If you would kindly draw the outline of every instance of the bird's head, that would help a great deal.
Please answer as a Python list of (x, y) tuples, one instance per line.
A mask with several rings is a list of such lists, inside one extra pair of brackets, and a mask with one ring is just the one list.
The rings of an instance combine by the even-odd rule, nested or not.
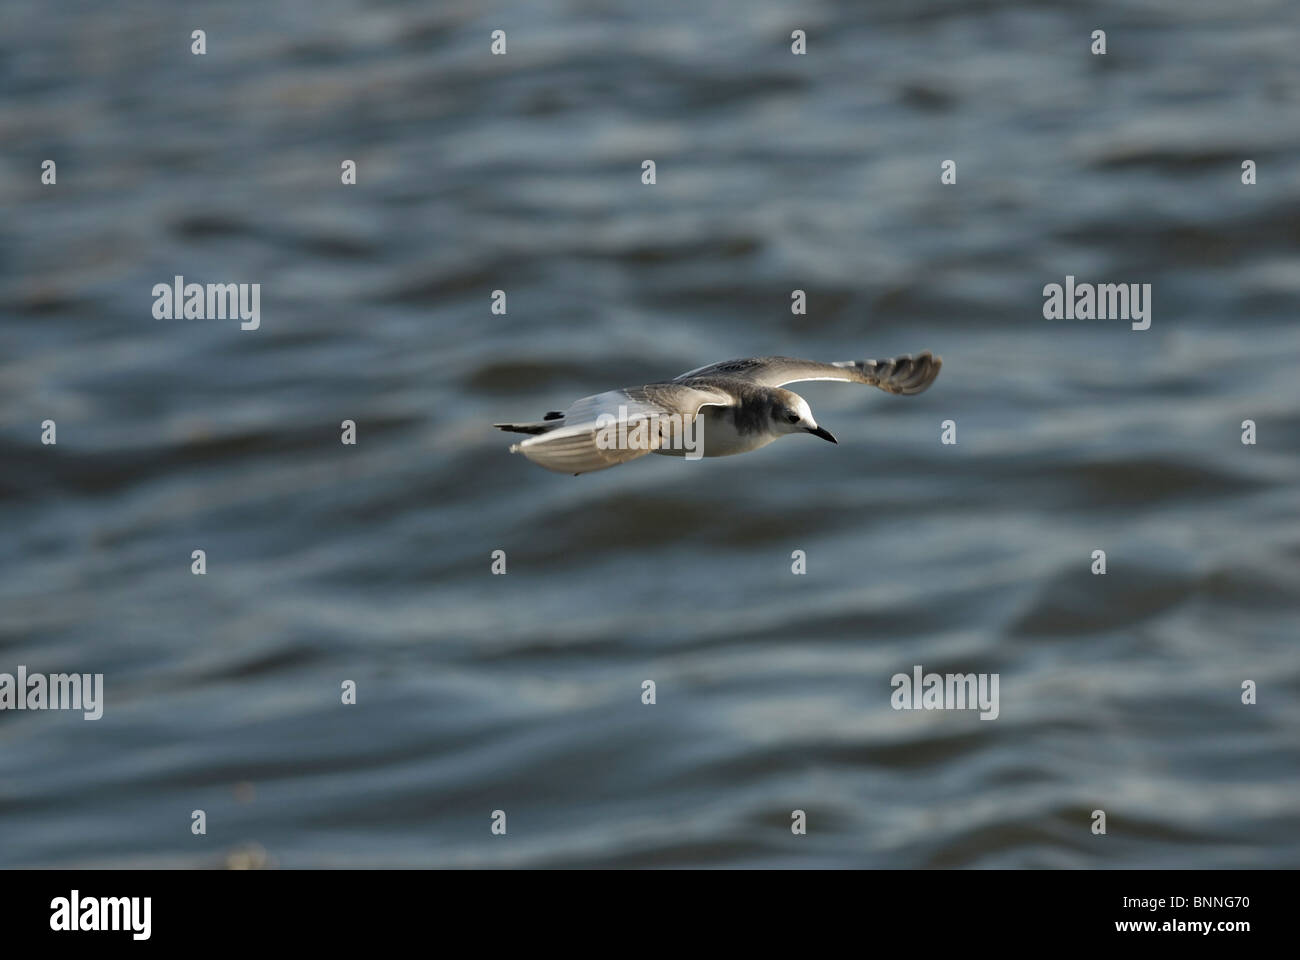
[(818, 425), (806, 400), (792, 391), (777, 389), (771, 409), (774, 431), (779, 434), (807, 432), (833, 443), (838, 443), (831, 433)]

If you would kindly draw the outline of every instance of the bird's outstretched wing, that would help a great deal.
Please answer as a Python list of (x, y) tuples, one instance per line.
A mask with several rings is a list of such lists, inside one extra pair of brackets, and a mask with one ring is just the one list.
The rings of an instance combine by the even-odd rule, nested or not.
[(927, 351), (914, 356), (908, 355), (889, 359), (823, 363), (784, 357), (747, 358), (716, 363), (690, 371), (674, 378), (674, 382), (693, 381), (711, 377), (726, 377), (747, 380), (767, 387), (776, 387), (795, 382), (822, 380), (832, 380), (861, 383), (874, 386), (891, 393), (910, 395), (922, 392), (929, 387), (940, 371), (942, 360)]
[(693, 422), (700, 408), (707, 405), (730, 406), (736, 401), (731, 395), (719, 389), (674, 383), (661, 383), (610, 391), (578, 400), (566, 410), (555, 428), (510, 447), (511, 452), (519, 452), (538, 465), (557, 472), (579, 474), (608, 468), (642, 456), (670, 441), (674, 430)]

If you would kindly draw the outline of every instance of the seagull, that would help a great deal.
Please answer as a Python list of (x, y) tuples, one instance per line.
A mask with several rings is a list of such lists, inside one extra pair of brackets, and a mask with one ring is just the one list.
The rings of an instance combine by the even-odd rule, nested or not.
[(493, 424), (500, 430), (533, 435), (508, 449), (547, 469), (577, 475), (613, 467), (652, 452), (689, 458), (735, 455), (758, 449), (785, 435), (804, 432), (837, 444), (835, 437), (817, 423), (804, 397), (782, 387), (788, 383), (831, 380), (865, 384), (899, 395), (916, 395), (926, 390), (939, 374), (942, 359), (927, 352), (888, 359), (824, 363), (783, 357), (746, 358), (715, 363), (683, 373), (672, 380), (608, 391), (578, 400), (566, 410), (548, 412), (541, 421)]

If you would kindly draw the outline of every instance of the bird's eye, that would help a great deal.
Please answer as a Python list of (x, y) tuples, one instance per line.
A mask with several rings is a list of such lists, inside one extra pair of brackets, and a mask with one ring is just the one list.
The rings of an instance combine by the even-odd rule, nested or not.
[(801, 418), (799, 413), (795, 412), (788, 412), (786, 418), (788, 423), (793, 424), (798, 423)]

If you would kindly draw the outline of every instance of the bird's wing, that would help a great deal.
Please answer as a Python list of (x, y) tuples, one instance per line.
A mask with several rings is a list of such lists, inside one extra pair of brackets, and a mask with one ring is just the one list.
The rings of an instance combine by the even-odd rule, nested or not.
[(822, 380), (833, 380), (868, 384), (892, 393), (907, 395), (917, 394), (928, 388), (940, 371), (942, 360), (927, 351), (914, 356), (909, 355), (883, 360), (848, 361), (825, 363), (782, 357), (747, 358), (716, 363), (690, 371), (675, 378), (675, 382), (696, 381), (713, 377), (725, 377), (747, 380), (763, 386), (776, 387), (795, 382)]
[(707, 405), (730, 406), (736, 401), (731, 395), (720, 389), (673, 383), (660, 383), (611, 391), (578, 400), (565, 411), (562, 426), (531, 438), (511, 447), (511, 452), (519, 452), (538, 465), (557, 472), (579, 474), (609, 468), (647, 454), (673, 438), (672, 432), (693, 421), (700, 408)]

